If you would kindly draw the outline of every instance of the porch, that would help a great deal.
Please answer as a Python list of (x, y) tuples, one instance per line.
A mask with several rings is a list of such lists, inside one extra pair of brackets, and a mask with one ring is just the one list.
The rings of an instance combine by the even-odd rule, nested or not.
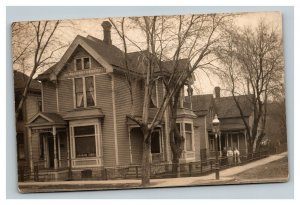
[(68, 130), (66, 126), (66, 122), (63, 120), (61, 116), (55, 113), (39, 113), (31, 119), (27, 125), (29, 130), (29, 159), (30, 171), (31, 175), (34, 178), (38, 177), (45, 180), (52, 179), (57, 179), (61, 178), (60, 175), (64, 175), (68, 173), (68, 169), (70, 166), (70, 148), (69, 143)]

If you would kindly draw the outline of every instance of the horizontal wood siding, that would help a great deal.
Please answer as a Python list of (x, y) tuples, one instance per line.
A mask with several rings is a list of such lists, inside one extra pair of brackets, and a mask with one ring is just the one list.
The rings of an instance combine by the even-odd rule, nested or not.
[(44, 112), (57, 112), (57, 108), (56, 93), (56, 88), (54, 83), (48, 82), (43, 82), (43, 94), (42, 92), (43, 98), (43, 102)]
[[(205, 160), (207, 154), (208, 148), (208, 143), (205, 143), (209, 140), (205, 138), (207, 138), (208, 137), (206, 125), (206, 117), (204, 116), (199, 116), (194, 120), (194, 124), (197, 125), (196, 129), (194, 130), (195, 134), (195, 152), (196, 160), (201, 160), (199, 159)], [(203, 155), (205, 156), (201, 156), (201, 154)]]
[[(131, 113), (131, 104), (132, 106), (129, 88), (126, 80), (125, 76), (124, 76), (120, 74), (113, 74), (116, 76), (114, 77), (115, 83), (115, 94), (116, 112), (117, 132), (118, 148), (119, 160), (119, 164), (122, 165), (129, 164), (130, 162), (129, 140), (128, 127), (126, 121), (127, 123), (126, 115)], [(133, 99), (135, 99), (135, 95)]]
[(162, 105), (163, 97), (164, 97), (163, 94), (164, 90), (163, 92), (163, 84), (161, 80), (158, 80), (157, 83), (157, 89), (158, 93), (157, 91), (158, 99), (158, 106)]
[(137, 128), (133, 128), (131, 131), (131, 141), (132, 163), (136, 165), (140, 165), (142, 161), (142, 151), (143, 143), (142, 132)]
[(68, 111), (73, 110), (74, 108), (73, 86), (73, 82), (72, 79), (62, 79), (64, 80), (60, 80), (58, 84), (58, 99), (59, 111), (62, 116)]
[(40, 159), (41, 161), (40, 156), (40, 149), (39, 145), (40, 141), (39, 143), (40, 138), (38, 133), (32, 133), (31, 145), (32, 153), (32, 158), (33, 162), (38, 162)]
[[(65, 132), (60, 132), (59, 134), (59, 138), (60, 144), (59, 144), (61, 164), (63, 166), (67, 164), (68, 163), (67, 159), (68, 161), (67, 151), (68, 153), (67, 148), (67, 137)], [(58, 153), (58, 150), (57, 151)]]
[(95, 83), (97, 107), (101, 108), (105, 116), (102, 126), (103, 129), (102, 132), (103, 135), (102, 138), (103, 146), (102, 144), (103, 152), (103, 160), (104, 166), (116, 166), (115, 152), (114, 129), (113, 113), (112, 98), (112, 89), (111, 78), (108, 74), (104, 74), (102, 75), (96, 75)]
[(41, 96), (35, 95), (28, 95), (25, 102), (26, 108), (25, 106), (26, 114), (26, 121), (28, 121), (29, 120), (39, 112), (39, 106), (38, 102), (41, 101)]
[(134, 80), (133, 83), (133, 104), (134, 104), (133, 108), (134, 112), (133, 114), (138, 116), (142, 116), (143, 109), (144, 95), (144, 82), (141, 80)]
[(200, 160), (200, 136), (199, 127), (194, 127), (194, 137), (195, 143), (194, 141), (195, 149), (195, 159), (196, 161)]

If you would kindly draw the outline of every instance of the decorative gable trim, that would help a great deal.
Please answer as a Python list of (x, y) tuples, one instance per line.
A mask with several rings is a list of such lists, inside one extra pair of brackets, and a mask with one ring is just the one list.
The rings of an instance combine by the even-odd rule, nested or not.
[(65, 53), (60, 60), (56, 65), (56, 67), (50, 75), (50, 80), (55, 81), (57, 80), (57, 77), (62, 70), (65, 64), (69, 59), (72, 55), (78, 46), (80, 46), (84, 49), (100, 64), (105, 68), (107, 73), (109, 73), (113, 72), (113, 67), (107, 62), (92, 48), (85, 42), (83, 37), (78, 35), (74, 40)]
[(55, 122), (41, 113), (38, 113), (30, 119), (28, 123), (29, 124), (36, 122), (38, 121), (36, 120), (44, 120), (44, 122), (48, 122), (53, 123)]

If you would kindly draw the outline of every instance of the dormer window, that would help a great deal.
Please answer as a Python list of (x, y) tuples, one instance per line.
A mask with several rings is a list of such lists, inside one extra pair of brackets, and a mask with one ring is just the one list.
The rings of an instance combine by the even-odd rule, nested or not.
[(86, 69), (90, 69), (91, 67), (91, 62), (90, 57), (82, 57), (84, 58), (79, 58), (75, 59), (75, 69), (76, 71)]

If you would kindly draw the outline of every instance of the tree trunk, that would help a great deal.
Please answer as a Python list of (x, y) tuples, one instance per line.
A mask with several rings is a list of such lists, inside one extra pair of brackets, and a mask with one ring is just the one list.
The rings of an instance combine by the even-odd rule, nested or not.
[(142, 186), (145, 187), (150, 185), (150, 173), (151, 165), (150, 161), (151, 151), (151, 139), (149, 136), (149, 132), (145, 132), (147, 133), (144, 133), (143, 148), (142, 166), (142, 175), (141, 173), (142, 179)]
[(173, 156), (172, 163), (173, 164), (172, 167), (172, 173), (174, 173), (178, 179), (180, 176), (180, 165), (179, 161), (181, 153), (179, 156), (179, 154), (176, 150), (172, 149), (173, 150), (172, 152)]

